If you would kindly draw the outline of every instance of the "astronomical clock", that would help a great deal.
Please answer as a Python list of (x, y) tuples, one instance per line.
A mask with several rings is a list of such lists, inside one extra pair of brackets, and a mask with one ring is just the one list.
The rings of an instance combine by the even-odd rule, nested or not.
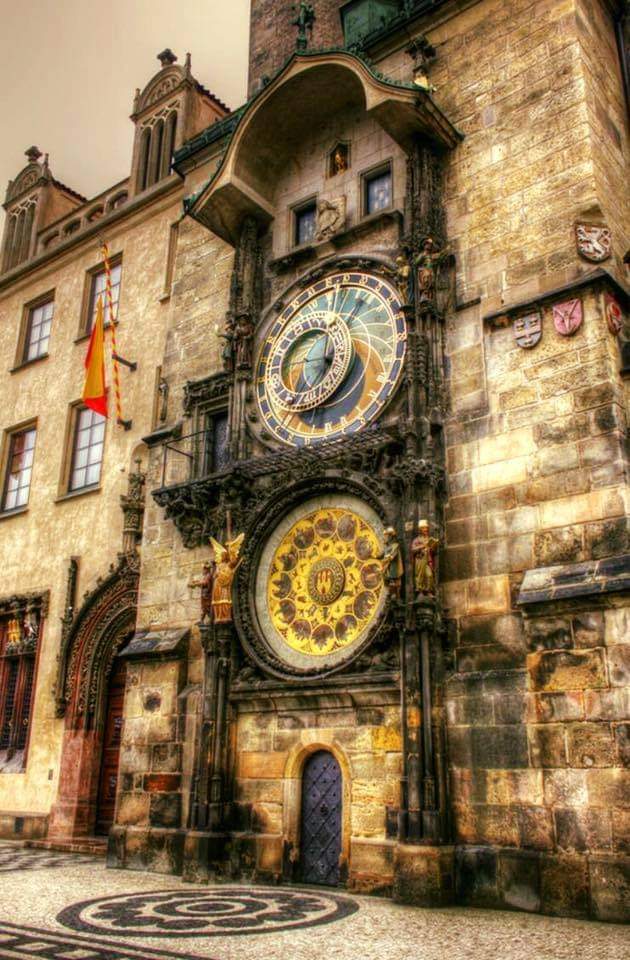
[(187, 385), (186, 402), (205, 430), (210, 432), (207, 475), (156, 495), (177, 523), (188, 546), (214, 546), (203, 574), (201, 634), (204, 649), (207, 721), (201, 732), (212, 740), (210, 769), (202, 737), (191, 824), (223, 830), (229, 818), (231, 711), (259, 701), (269, 706), (297, 696), (300, 710), (318, 711), (342, 693), (356, 704), (365, 696), (399, 703), (404, 720), (404, 776), (408, 784), (399, 836), (434, 840), (446, 835), (445, 788), (433, 750), (432, 670), (440, 621), (437, 598), (437, 556), (444, 485), (442, 452), (444, 314), (440, 304), (440, 269), (446, 260), (442, 213), (425, 200), (438, 182), (439, 157), (420, 144), (408, 165), (408, 215), (386, 216), (371, 252), (334, 254), (345, 245), (328, 244), (270, 262), (266, 227), (248, 214), (239, 225), (224, 340), (224, 372)]
[(406, 346), (406, 324), (397, 290), (387, 281), (365, 272), (333, 273), (300, 292), (268, 327), (256, 366), (255, 386), (260, 418), (269, 434), (286, 444), (304, 446), (353, 434), (375, 420), (396, 391), (403, 369)]
[[(279, 677), (325, 676), (344, 668), (366, 650), (382, 626), (388, 597), (384, 534), (387, 518), (367, 490), (340, 480), (339, 467), (347, 449), (362, 450), (361, 433), (373, 431), (401, 389), (407, 350), (407, 318), (393, 271), (353, 269), (351, 260), (346, 270), (332, 269), (312, 282), (307, 277), (280, 308), (273, 306), (263, 321), (252, 360), (253, 372), (249, 422), (257, 439), (290, 467), (278, 508), (268, 503), (255, 524), (256, 550), (252, 542), (239, 580), (245, 589), (236, 607), (244, 647), (262, 670)], [(304, 457), (310, 463), (331, 459), (329, 477), (310, 475), (321, 494), (309, 497), (310, 483), (293, 482), (302, 474)]]

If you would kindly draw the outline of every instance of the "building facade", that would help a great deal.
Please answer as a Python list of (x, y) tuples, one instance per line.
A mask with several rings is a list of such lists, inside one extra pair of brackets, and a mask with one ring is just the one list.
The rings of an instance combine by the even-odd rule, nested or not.
[[(5, 390), (2, 525), (6, 569), (0, 685), (0, 822), (3, 832), (67, 844), (108, 832), (110, 866), (180, 874), (185, 878), (324, 883), (426, 905), (457, 902), (617, 920), (628, 918), (628, 653), (630, 649), (627, 425), (628, 5), (580, 0), (451, 0), (405, 4), (389, 0), (288, 4), (254, 0), (251, 13), (249, 100), (231, 113), (164, 50), (160, 70), (134, 102), (135, 139), (130, 178), (89, 203), (55, 179), (35, 148), (7, 194), (0, 286)], [(79, 406), (84, 341), (102, 281), (99, 237), (108, 241), (119, 289), (118, 350), (138, 367), (121, 373), (131, 427), (97, 421)]]

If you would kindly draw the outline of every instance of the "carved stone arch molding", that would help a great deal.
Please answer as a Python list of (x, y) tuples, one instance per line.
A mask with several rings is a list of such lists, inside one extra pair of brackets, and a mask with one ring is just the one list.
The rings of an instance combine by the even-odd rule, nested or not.
[(255, 585), (259, 562), (267, 539), (279, 522), (297, 505), (309, 500), (328, 495), (348, 495), (357, 499), (372, 509), (384, 526), (392, 522), (392, 511), (378, 483), (367, 484), (346, 469), (326, 472), (310, 473), (289, 484), (277, 486), (272, 492), (260, 497), (254, 510), (250, 512), (245, 534), (241, 565), (238, 571), (234, 594), (234, 621), (245, 653), (265, 675), (284, 680), (318, 678), (347, 669), (349, 663), (359, 658), (364, 652), (381, 634), (389, 622), (389, 601), (385, 606), (379, 619), (364, 640), (348, 660), (324, 671), (317, 669), (294, 669), (274, 655), (265, 640), (254, 609)]
[(139, 571), (138, 556), (134, 555), (120, 555), (118, 563), (102, 581), (87, 595), (74, 618), (69, 610), (65, 618), (57, 675), (56, 694), (56, 712), (59, 717), (65, 716), (58, 794), (50, 814), (48, 836), (61, 839), (88, 836), (94, 833), (97, 813), (97, 799), (102, 749), (103, 726), (107, 687), (114, 658), (135, 627)]
[(104, 703), (104, 694), (114, 658), (126, 636), (132, 631), (135, 625), (139, 571), (137, 558), (123, 554), (118, 563), (94, 589), (86, 595), (82, 604), (62, 638), (56, 682), (56, 715), (66, 717), (66, 726), (75, 729), (91, 729), (98, 726)]

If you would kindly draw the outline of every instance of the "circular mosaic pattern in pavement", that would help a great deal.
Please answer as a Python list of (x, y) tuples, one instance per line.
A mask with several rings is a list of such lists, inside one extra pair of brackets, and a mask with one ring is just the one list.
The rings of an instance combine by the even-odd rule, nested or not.
[(182, 889), (105, 897), (73, 904), (60, 912), (56, 919), (65, 926), (82, 933), (113, 934), (150, 937), (213, 936), (227, 936), (241, 934), (257, 934), (313, 926), (339, 920), (356, 912), (359, 906), (354, 900), (324, 892), (305, 890), (286, 891), (245, 888), (222, 887), (197, 890)]

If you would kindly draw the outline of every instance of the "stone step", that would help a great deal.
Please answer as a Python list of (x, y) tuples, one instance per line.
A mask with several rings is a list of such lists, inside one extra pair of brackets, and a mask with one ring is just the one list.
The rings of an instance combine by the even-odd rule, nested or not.
[(86, 838), (62, 839), (27, 840), (23, 842), (26, 848), (48, 850), (60, 852), (90, 854), (96, 856), (105, 856), (107, 849), (107, 838), (103, 837), (84, 837)]

